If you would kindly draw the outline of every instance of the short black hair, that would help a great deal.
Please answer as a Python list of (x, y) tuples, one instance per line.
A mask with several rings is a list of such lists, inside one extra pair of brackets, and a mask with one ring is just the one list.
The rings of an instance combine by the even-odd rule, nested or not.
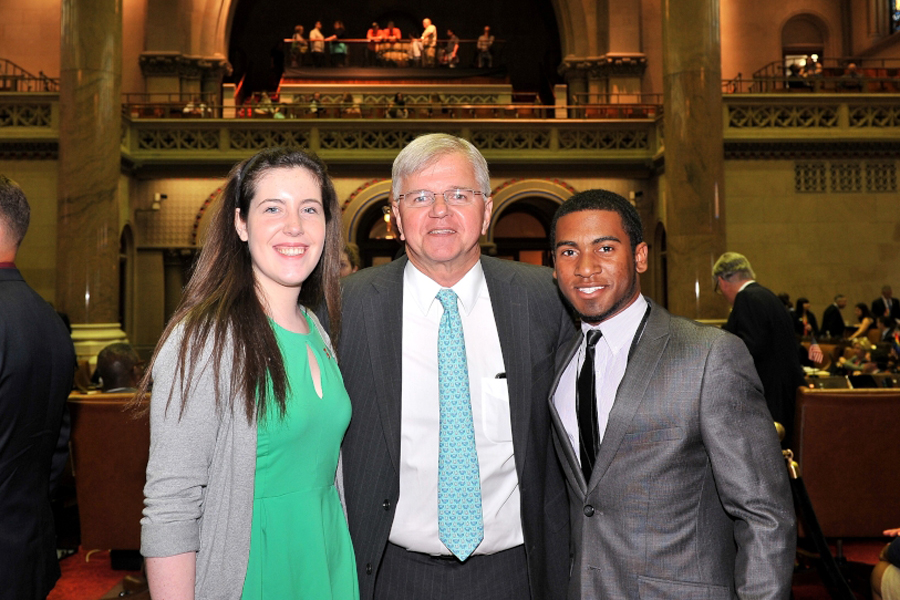
[(565, 215), (586, 210), (603, 210), (615, 212), (620, 216), (624, 230), (629, 238), (632, 254), (638, 245), (643, 242), (643, 227), (639, 214), (633, 205), (623, 197), (609, 190), (597, 189), (591, 189), (574, 195), (563, 203), (556, 212), (552, 220), (550, 233), (551, 251), (555, 253), (556, 239), (556, 228), (558, 220)]
[(12, 240), (18, 249), (28, 229), (30, 220), (30, 207), (24, 193), (19, 185), (4, 175), (0, 174), (0, 218), (8, 229)]

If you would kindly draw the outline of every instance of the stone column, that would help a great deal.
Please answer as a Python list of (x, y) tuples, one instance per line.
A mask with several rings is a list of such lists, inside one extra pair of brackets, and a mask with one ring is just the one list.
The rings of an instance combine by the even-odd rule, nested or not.
[(724, 162), (721, 75), (719, 0), (663, 0), (665, 171), (665, 192), (668, 259), (668, 307), (673, 313), (695, 319), (719, 318), (727, 315), (727, 304), (714, 293), (711, 269), (714, 261), (725, 249), (724, 210)]
[(58, 309), (68, 314), (73, 324), (73, 337), (79, 359), (88, 359), (109, 342), (125, 339), (119, 321), (119, 244), (117, 191), (120, 172), (122, 0), (62, 0), (60, 115), (58, 195), (57, 292)]

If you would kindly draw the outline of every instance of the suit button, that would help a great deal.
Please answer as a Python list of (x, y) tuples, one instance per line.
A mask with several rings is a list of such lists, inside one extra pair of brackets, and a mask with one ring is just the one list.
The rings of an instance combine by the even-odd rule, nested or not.
[(367, 563), (366, 568), (366, 573), (367, 575), (371, 575), (373, 571), (372, 565), (371, 563)]
[(385, 499), (383, 503), (383, 507), (385, 511), (389, 511), (391, 507), (391, 503), (389, 499)]
[(595, 511), (593, 507), (590, 505), (586, 505), (583, 510), (585, 516), (589, 517), (593, 516)]

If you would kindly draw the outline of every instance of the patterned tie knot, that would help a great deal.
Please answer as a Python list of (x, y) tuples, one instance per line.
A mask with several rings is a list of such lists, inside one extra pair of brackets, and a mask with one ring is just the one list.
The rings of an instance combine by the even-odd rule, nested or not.
[(458, 313), (457, 296), (453, 290), (449, 289), (441, 289), (436, 296), (442, 305), (443, 309), (452, 313)]

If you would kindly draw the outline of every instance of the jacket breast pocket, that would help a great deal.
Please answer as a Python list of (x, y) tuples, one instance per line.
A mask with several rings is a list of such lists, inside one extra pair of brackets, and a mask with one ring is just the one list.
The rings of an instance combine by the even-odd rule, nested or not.
[(694, 582), (686, 582), (638, 576), (638, 589), (640, 600), (731, 600), (734, 596), (732, 592), (728, 587)]
[(481, 383), (482, 425), (485, 435), (493, 442), (512, 442), (512, 434), (509, 393), (506, 379), (482, 378)]
[(677, 426), (672, 427), (654, 429), (643, 431), (629, 433), (624, 436), (623, 443), (629, 446), (636, 446), (660, 443), (673, 440), (680, 440), (683, 435), (682, 428)]

